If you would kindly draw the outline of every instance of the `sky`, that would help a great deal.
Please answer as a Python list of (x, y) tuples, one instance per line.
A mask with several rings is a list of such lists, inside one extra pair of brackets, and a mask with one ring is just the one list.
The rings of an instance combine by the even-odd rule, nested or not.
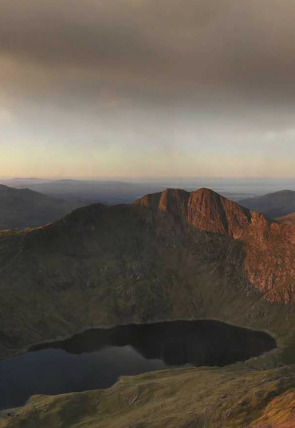
[(171, 177), (293, 177), (295, 168), (295, 51), (294, 0), (0, 0), (0, 177), (28, 176), (45, 177), (115, 178)]

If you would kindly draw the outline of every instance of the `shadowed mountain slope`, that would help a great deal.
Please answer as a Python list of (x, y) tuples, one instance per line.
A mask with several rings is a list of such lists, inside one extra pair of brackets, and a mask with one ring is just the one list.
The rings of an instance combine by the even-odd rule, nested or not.
[(0, 289), (1, 293), (0, 312), (0, 339), (2, 355), (12, 354), (31, 344), (66, 336), (93, 326), (105, 326), (136, 322), (144, 322), (184, 318), (213, 318), (245, 326), (265, 329), (279, 336), (280, 345), (290, 343), (294, 334), (289, 322), (294, 317), (294, 228), (267, 220), (262, 214), (248, 210), (208, 189), (201, 189), (191, 193), (180, 190), (168, 189), (161, 193), (148, 195), (132, 204), (109, 207), (99, 204), (80, 208), (53, 224), (31, 231), (9, 231), (0, 233)]
[(28, 189), (15, 189), (4, 185), (0, 185), (0, 229), (20, 228), (41, 226), (57, 220), (82, 204), (71, 202), (67, 202), (38, 193)]
[(165, 320), (211, 318), (238, 325), (267, 331), (276, 338), (278, 346), (276, 351), (245, 363), (220, 369), (185, 369), (164, 371), (121, 380), (109, 390), (67, 394), (54, 397), (35, 396), (12, 416), (1, 415), (0, 426), (14, 428), (22, 426), (52, 426), (57, 421), (65, 426), (121, 427), (134, 426), (141, 420), (147, 428), (167, 426), (202, 427), (209, 423), (213, 427), (256, 427), (279, 421), (292, 426), (294, 371), (291, 367), (274, 368), (277, 363), (295, 363), (294, 244), (295, 229), (291, 226), (268, 220), (262, 214), (248, 210), (208, 189), (201, 189), (191, 193), (168, 188), (164, 192), (145, 196), (133, 204), (109, 207), (99, 204), (80, 208), (53, 224), (33, 230), (0, 232), (0, 350), (3, 357), (18, 353), (36, 343), (65, 337), (92, 327)]
[(295, 211), (295, 191), (287, 190), (283, 190), (276, 192), (267, 194), (262, 196), (258, 196), (246, 199), (240, 200), (239, 203), (243, 206), (251, 210), (258, 211), (271, 218), (274, 218), (284, 216), (294, 211)]

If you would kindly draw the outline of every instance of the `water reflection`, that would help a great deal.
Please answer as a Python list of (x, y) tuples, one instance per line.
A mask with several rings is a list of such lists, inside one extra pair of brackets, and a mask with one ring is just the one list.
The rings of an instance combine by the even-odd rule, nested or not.
[(36, 347), (34, 349), (43, 349), (49, 347), (61, 349), (73, 354), (98, 351), (109, 346), (120, 347), (130, 345), (146, 359), (162, 359), (166, 365), (182, 365), (189, 363), (196, 366), (205, 365), (214, 365), (223, 366), (238, 361), (245, 360), (276, 347), (274, 339), (265, 333), (242, 328), (211, 320), (200, 320), (198, 321), (180, 321), (149, 324), (120, 326), (108, 329), (91, 329), (83, 333), (74, 336), (67, 340)]
[(180, 366), (191, 364), (196, 366), (205, 365), (217, 365), (221, 366), (246, 359), (258, 355), (275, 347), (275, 340), (265, 333), (240, 328), (214, 321), (178, 321), (141, 325), (129, 325), (106, 329), (92, 329), (66, 340), (43, 345), (35, 346), (28, 353), (0, 362), (0, 409), (21, 405), (33, 394), (54, 394), (110, 387), (121, 375), (132, 375), (166, 368), (170, 366)]

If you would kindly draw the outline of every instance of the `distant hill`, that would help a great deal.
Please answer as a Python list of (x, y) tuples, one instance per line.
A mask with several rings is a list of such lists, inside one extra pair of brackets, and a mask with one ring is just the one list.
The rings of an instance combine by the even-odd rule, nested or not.
[(280, 222), (281, 223), (292, 225), (295, 225), (295, 212), (293, 212), (285, 216), (279, 217), (276, 220)]
[[(84, 205), (100, 202), (109, 205), (113, 205), (123, 203), (130, 203), (144, 195), (150, 193), (158, 192), (162, 191), (168, 187), (174, 187), (168, 179), (157, 182), (136, 182), (130, 181), (108, 180), (94, 179), (90, 180), (82, 179), (62, 179), (58, 180), (34, 178), (14, 178), (16, 179), (5, 180), (1, 183), (11, 187), (18, 188), (27, 188), (55, 198), (58, 198), (69, 201), (82, 201)], [(221, 194), (230, 199), (236, 201), (251, 197), (255, 194), (247, 192), (247, 193), (236, 191), (222, 191)], [(192, 182), (186, 181), (183, 186), (184, 190), (191, 191), (197, 187)]]
[[(157, 184), (134, 183), (130, 182), (101, 180), (86, 180), (62, 179), (58, 180), (45, 182), (32, 182), (26, 185), (30, 189), (55, 198), (60, 198), (69, 201), (81, 201), (85, 204), (98, 203), (111, 204), (130, 203), (147, 193), (162, 190), (164, 187)], [(22, 187), (21, 185), (17, 187)]]
[(62, 217), (76, 208), (82, 205), (81, 203), (64, 201), (47, 196), (28, 189), (16, 189), (4, 185), (0, 185), (0, 229), (20, 228), (41, 226), (54, 221)]
[(53, 179), (44, 178), (30, 177), (15, 177), (17, 178), (7, 179), (1, 179), (0, 184), (3, 184), (10, 187), (17, 188), (30, 188), (31, 185), (34, 185), (40, 183), (47, 183), (52, 181), (56, 181)]
[(258, 211), (267, 216), (271, 218), (275, 218), (287, 215), (295, 211), (295, 191), (289, 190), (284, 190), (276, 192), (267, 194), (263, 196), (258, 196), (246, 199), (239, 200), (239, 204), (243, 206), (248, 209)]

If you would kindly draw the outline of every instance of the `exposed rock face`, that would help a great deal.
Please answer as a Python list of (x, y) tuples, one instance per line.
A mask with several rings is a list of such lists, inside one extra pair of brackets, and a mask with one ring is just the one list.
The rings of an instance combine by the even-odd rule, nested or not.
[(154, 215), (158, 215), (164, 213), (174, 220), (175, 223), (179, 222), (207, 232), (226, 234), (232, 237), (236, 238), (240, 237), (243, 231), (251, 222), (252, 215), (250, 211), (223, 197), (209, 189), (201, 189), (190, 193), (182, 190), (172, 189), (168, 189), (160, 194), (156, 194), (148, 195), (136, 202), (137, 204), (141, 204), (147, 207), (151, 207)]
[(208, 232), (226, 235), (244, 242), (246, 255), (244, 265), (250, 282), (261, 291), (268, 300), (289, 303), (294, 300), (295, 292), (295, 229), (268, 219), (258, 212), (248, 210), (208, 189), (202, 189), (189, 193), (181, 190), (167, 189), (161, 194), (148, 195), (136, 202), (150, 208), (157, 221), (165, 213), (165, 222), (169, 219), (175, 224), (190, 227)]

